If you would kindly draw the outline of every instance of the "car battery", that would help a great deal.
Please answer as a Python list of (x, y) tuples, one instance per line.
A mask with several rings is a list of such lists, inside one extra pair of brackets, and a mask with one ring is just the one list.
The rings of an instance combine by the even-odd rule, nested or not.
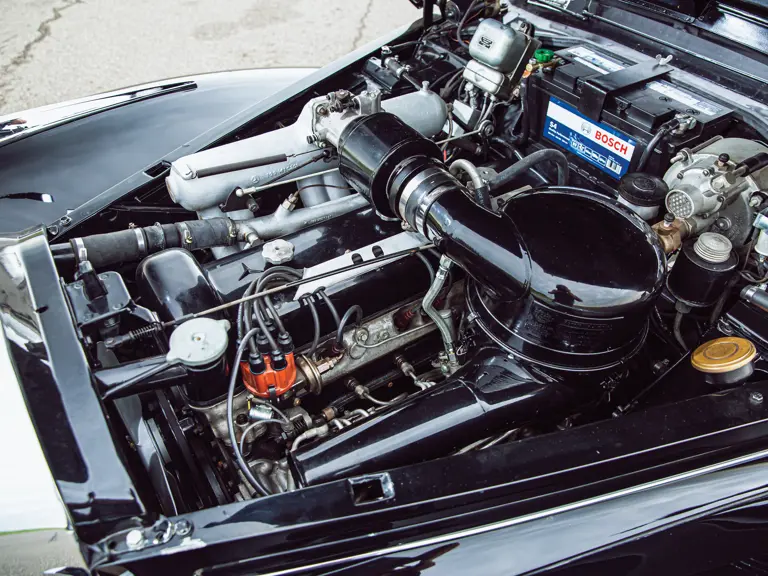
[(531, 112), (532, 134), (538, 134), (540, 144), (555, 145), (568, 153), (570, 163), (578, 168), (578, 173), (588, 181), (603, 183), (613, 187), (624, 174), (635, 171), (639, 160), (648, 144), (664, 123), (683, 113), (696, 120), (689, 129), (680, 133), (673, 131), (659, 142), (642, 171), (660, 175), (666, 171), (672, 158), (681, 148), (691, 148), (724, 132), (732, 122), (733, 110), (669, 78), (672, 67), (663, 62), (652, 61), (639, 64), (620, 59), (586, 46), (576, 46), (558, 51), (559, 65), (547, 67), (531, 76), (527, 101)]

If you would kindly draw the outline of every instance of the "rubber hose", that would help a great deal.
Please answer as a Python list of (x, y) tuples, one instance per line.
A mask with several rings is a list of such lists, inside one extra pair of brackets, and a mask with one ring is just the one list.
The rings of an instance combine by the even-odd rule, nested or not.
[(527, 156), (501, 172), (489, 183), (491, 190), (495, 190), (505, 186), (534, 166), (545, 161), (550, 161), (556, 164), (558, 177), (557, 184), (560, 186), (567, 185), (569, 169), (566, 156), (560, 151), (553, 149), (542, 149)]
[(673, 324), (673, 332), (676, 339), (680, 344), (684, 350), (687, 350), (688, 348), (682, 335), (681, 327), (684, 314), (682, 311), (678, 311), (675, 316)]
[(490, 190), (488, 186), (480, 175), (475, 165), (464, 159), (460, 159), (451, 163), (449, 170), (451, 174), (455, 176), (460, 172), (467, 174), (472, 182), (474, 190), (474, 197), (478, 204), (489, 209), (491, 208), (491, 203)]
[(218, 246), (227, 246), (235, 244), (237, 240), (236, 224), (228, 218), (214, 218), (205, 220), (198, 220), (151, 226), (88, 236), (69, 241), (73, 251), (77, 255), (79, 240), (87, 252), (87, 259), (96, 268), (127, 262), (137, 261), (149, 255), (168, 248), (183, 248), (189, 250), (203, 249)]
[(491, 209), (491, 199), (490, 190), (489, 186), (485, 185), (481, 187), (474, 189), (474, 197), (476, 202), (480, 205), (488, 209)]
[[(498, 151), (499, 156), (515, 161), (522, 160), (524, 157), (520, 151), (510, 142), (498, 136), (493, 136), (490, 141), (494, 144), (496, 144), (504, 149), (503, 151)], [(532, 168), (531, 167), (530, 172), (545, 185), (549, 185), (550, 181), (536, 169)]]
[(416, 252), (415, 256), (420, 259), (425, 266), (428, 272), (430, 279), (430, 283), (429, 281), (430, 287), (434, 283), (435, 277), (435, 273), (434, 268), (428, 258), (421, 252)]

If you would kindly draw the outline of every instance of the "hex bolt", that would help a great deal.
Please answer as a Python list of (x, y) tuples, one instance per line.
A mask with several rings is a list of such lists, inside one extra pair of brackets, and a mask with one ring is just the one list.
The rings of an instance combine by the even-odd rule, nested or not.
[(192, 524), (187, 520), (183, 519), (175, 523), (174, 529), (176, 534), (180, 536), (186, 536), (191, 533), (192, 529)]
[(757, 405), (762, 404), (763, 400), (763, 394), (759, 392), (756, 391), (751, 393), (749, 397), (750, 403)]
[(132, 529), (127, 533), (125, 542), (128, 548), (134, 550), (140, 549), (144, 545), (145, 541), (144, 535), (142, 531), (138, 529)]
[(715, 222), (715, 226), (719, 229), (725, 231), (729, 230), (731, 227), (731, 223), (729, 219), (724, 217), (719, 217)]

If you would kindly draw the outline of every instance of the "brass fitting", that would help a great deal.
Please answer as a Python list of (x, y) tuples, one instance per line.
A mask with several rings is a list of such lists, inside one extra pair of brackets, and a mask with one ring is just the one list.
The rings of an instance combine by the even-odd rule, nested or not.
[(656, 233), (666, 254), (672, 253), (680, 248), (684, 239), (690, 234), (690, 224), (683, 219), (676, 218), (671, 214), (667, 213), (663, 220), (653, 225), (652, 228)]

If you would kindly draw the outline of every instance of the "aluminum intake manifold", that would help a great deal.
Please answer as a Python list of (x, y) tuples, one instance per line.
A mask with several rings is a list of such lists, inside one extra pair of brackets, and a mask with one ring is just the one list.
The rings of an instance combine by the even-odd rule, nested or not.
[[(317, 154), (325, 143), (323, 138), (327, 129), (316, 112), (334, 101), (338, 92), (326, 97), (318, 97), (307, 102), (295, 123), (286, 127), (183, 157), (172, 163), (170, 175), (165, 179), (172, 200), (187, 210), (201, 212), (224, 203), (235, 188), (254, 188), (258, 190), (338, 168), (337, 160), (306, 163)], [(379, 95), (375, 92), (367, 92), (353, 98), (357, 115), (375, 112), (379, 107), (398, 116), (406, 123), (428, 138), (438, 134), (447, 120), (447, 108), (445, 102), (425, 84), (421, 90), (379, 102)]]

